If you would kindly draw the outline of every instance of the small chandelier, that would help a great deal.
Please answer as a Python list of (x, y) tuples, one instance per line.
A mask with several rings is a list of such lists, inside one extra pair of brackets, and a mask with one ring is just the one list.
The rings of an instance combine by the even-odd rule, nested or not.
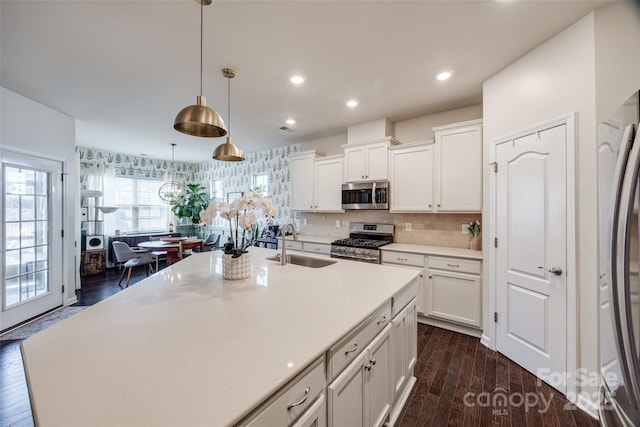
[(244, 154), (242, 150), (231, 142), (232, 140), (231, 136), (230, 101), (231, 96), (230, 93), (230, 80), (235, 77), (235, 70), (228, 68), (224, 68), (222, 71), (223, 76), (228, 79), (228, 128), (229, 132), (226, 138), (226, 142), (218, 146), (214, 151), (212, 158), (216, 160), (227, 161), (241, 161), (245, 160)]
[(176, 182), (174, 176), (174, 151), (176, 144), (171, 142), (172, 150), (171, 173), (170, 180), (161, 185), (158, 191), (159, 196), (162, 201), (170, 205), (177, 204), (184, 196), (186, 192), (185, 186), (180, 183)]
[(211, 108), (206, 106), (206, 97), (202, 95), (203, 68), (203, 8), (205, 4), (207, 5), (211, 4), (212, 0), (194, 0), (201, 4), (200, 18), (200, 95), (198, 96), (196, 105), (191, 105), (184, 108), (176, 115), (174, 122), (174, 128), (178, 131), (189, 135), (203, 137), (221, 137), (227, 134), (224, 121), (218, 113)]

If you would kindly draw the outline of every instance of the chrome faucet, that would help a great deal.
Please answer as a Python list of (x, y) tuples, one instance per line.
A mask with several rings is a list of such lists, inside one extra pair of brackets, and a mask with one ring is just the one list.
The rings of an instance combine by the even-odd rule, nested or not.
[(291, 223), (287, 223), (283, 226), (282, 231), (282, 251), (280, 257), (280, 265), (287, 265), (286, 246), (286, 233), (287, 227), (291, 226), (294, 241), (297, 240), (297, 233), (293, 224)]

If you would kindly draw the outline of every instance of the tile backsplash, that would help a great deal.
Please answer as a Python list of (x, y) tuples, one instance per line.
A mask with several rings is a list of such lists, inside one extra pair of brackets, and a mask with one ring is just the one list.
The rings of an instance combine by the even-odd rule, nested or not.
[[(340, 238), (349, 236), (349, 222), (367, 222), (390, 223), (395, 224), (395, 242), (399, 243), (468, 248), (469, 234), (461, 233), (462, 225), (476, 220), (481, 221), (481, 214), (411, 213), (390, 213), (386, 211), (360, 210), (341, 213), (300, 213), (300, 224), (299, 229), (302, 234)], [(411, 231), (406, 230), (406, 223), (411, 223)], [(340, 227), (336, 228), (336, 221), (340, 220)]]

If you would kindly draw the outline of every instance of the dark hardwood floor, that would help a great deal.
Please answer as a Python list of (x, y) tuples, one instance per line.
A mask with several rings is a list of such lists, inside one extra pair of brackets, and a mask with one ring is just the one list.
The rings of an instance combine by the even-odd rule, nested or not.
[(599, 422), (567, 401), (564, 396), (501, 354), (490, 350), (480, 343), (479, 339), (430, 326), (418, 324), (418, 356), (415, 368), (416, 383), (395, 426), (439, 427), (444, 426), (510, 426), (514, 427), (553, 426), (599, 426)]
[[(599, 426), (598, 422), (572, 405), (559, 393), (505, 357), (484, 347), (479, 339), (433, 327), (420, 324), (418, 328), (418, 355), (415, 371), (417, 382), (397, 422), (396, 426), (510, 426), (514, 427), (535, 426)], [(33, 422), (19, 346), (20, 340), (0, 341), (0, 427), (17, 426), (32, 426)], [(77, 292), (79, 305), (92, 305), (120, 291), (118, 284), (119, 272), (114, 268), (103, 274), (83, 277), (82, 290)], [(521, 402), (514, 397), (524, 396), (531, 405), (491, 405), (495, 401), (500, 403), (503, 396), (508, 401)], [(146, 277), (143, 269), (136, 269), (132, 276), (132, 284)]]

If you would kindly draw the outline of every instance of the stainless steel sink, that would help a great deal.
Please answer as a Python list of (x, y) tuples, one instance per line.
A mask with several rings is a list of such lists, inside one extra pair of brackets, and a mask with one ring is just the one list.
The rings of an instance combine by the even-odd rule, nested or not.
[[(292, 255), (287, 255), (287, 263), (308, 267), (313, 268), (318, 268), (325, 267), (332, 264), (336, 264), (336, 261), (324, 259), (303, 256), (301, 255), (290, 254)], [(278, 255), (266, 258), (268, 260), (280, 262), (280, 255)]]

